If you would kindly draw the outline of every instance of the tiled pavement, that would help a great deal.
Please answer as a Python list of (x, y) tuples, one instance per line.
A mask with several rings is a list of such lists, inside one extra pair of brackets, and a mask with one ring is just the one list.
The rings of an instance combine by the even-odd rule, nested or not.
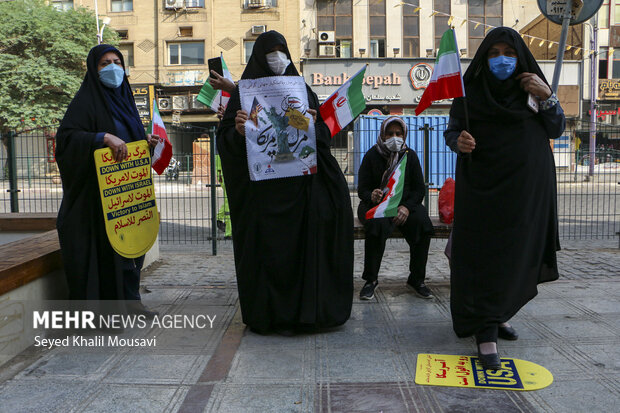
[[(470, 411), (509, 412), (617, 412), (620, 401), (620, 255), (616, 240), (591, 242), (564, 242), (564, 250), (559, 253), (562, 280), (540, 286), (539, 295), (512, 320), (521, 337), (516, 342), (499, 342), (501, 355), (532, 361), (548, 368), (554, 374), (554, 383), (546, 389), (530, 392), (519, 392), (422, 386), (414, 384), (417, 353), (475, 354), (473, 339), (457, 339), (451, 328), (449, 308), (449, 278), (447, 262), (442, 253), (443, 241), (433, 241), (429, 258), (427, 283), (437, 297), (432, 300), (419, 299), (404, 286), (407, 274), (407, 245), (401, 241), (389, 241), (375, 301), (361, 302), (356, 297), (362, 282), (357, 281), (352, 317), (343, 327), (319, 334), (285, 337), (276, 335), (260, 336), (249, 332), (240, 321), (230, 244), (222, 246), (216, 258), (205, 251), (163, 248), (162, 259), (145, 272), (143, 300), (165, 314), (216, 314), (214, 329), (149, 329), (125, 331), (120, 337), (157, 337), (155, 349), (79, 348), (29, 349), (0, 368), (0, 412), (260, 412), (453, 412)], [(360, 275), (364, 245), (356, 243), (356, 276)]]

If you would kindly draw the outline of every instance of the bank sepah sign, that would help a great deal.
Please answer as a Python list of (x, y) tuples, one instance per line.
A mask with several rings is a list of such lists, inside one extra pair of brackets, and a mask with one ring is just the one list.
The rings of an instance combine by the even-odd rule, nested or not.
[[(303, 72), (306, 83), (310, 85), (322, 102), (341, 85), (345, 82), (365, 64), (369, 64), (363, 80), (362, 90), (368, 105), (393, 105), (416, 106), (430, 80), (435, 60), (423, 59), (408, 60), (402, 59), (309, 59), (304, 61)], [(464, 71), (469, 63), (462, 62)]]

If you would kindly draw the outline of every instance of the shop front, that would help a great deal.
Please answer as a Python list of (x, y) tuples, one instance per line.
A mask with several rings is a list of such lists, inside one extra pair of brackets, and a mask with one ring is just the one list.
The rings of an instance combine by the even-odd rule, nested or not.
[[(305, 80), (322, 102), (341, 85), (365, 65), (368, 65), (365, 74), (362, 90), (366, 99), (366, 109), (362, 114), (379, 115), (412, 115), (422, 95), (430, 80), (435, 62), (431, 59), (304, 59), (301, 66)], [(426, 115), (447, 115), (451, 104), (451, 99), (436, 102), (423, 113)], [(464, 71), (467, 67), (470, 59), (462, 61)]]

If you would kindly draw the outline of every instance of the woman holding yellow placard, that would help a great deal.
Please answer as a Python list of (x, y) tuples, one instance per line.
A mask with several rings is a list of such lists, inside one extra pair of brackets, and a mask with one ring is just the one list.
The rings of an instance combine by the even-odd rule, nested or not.
[(135, 105), (132, 92), (125, 73), (123, 57), (120, 51), (112, 46), (103, 44), (91, 49), (87, 58), (87, 72), (80, 88), (67, 110), (57, 133), (56, 158), (63, 183), (63, 200), (58, 214), (57, 227), (69, 291), (70, 300), (132, 300), (127, 309), (131, 313), (153, 316), (157, 313), (147, 310), (140, 301), (139, 282), (144, 256), (134, 259), (123, 258), (113, 250), (106, 235), (93, 155), (95, 150), (105, 147), (111, 148), (116, 163), (128, 158), (127, 143), (146, 139), (152, 148), (159, 141), (156, 135), (146, 135)]

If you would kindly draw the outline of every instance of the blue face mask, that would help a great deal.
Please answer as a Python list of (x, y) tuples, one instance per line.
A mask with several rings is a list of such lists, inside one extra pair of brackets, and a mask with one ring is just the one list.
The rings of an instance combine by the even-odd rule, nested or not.
[(99, 79), (106, 87), (115, 89), (121, 85), (123, 81), (125, 72), (121, 66), (112, 63), (108, 65), (99, 71)]
[(488, 59), (489, 68), (493, 75), (500, 80), (504, 80), (511, 76), (515, 70), (517, 61), (517, 57), (510, 57), (502, 55)]

